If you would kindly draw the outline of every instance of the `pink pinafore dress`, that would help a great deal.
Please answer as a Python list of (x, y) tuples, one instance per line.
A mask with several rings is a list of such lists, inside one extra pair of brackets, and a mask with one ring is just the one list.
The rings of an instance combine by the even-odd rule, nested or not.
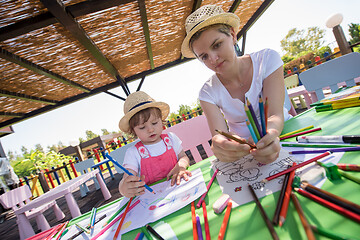
[(145, 175), (145, 183), (150, 184), (160, 180), (166, 177), (169, 172), (174, 168), (177, 163), (177, 157), (173, 148), (171, 145), (169, 136), (166, 134), (161, 134), (161, 138), (165, 144), (167, 150), (162, 154), (158, 156), (151, 156), (149, 152), (140, 140), (135, 146), (140, 154), (141, 160), (141, 175)]

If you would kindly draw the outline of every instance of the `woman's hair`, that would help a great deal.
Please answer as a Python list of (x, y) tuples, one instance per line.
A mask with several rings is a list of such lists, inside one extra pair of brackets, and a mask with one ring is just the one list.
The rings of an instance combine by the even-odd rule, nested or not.
[(231, 28), (233, 28), (229, 25), (220, 23), (218, 24), (210, 25), (203, 28), (196, 32), (191, 38), (189, 42), (189, 45), (192, 50), (192, 44), (195, 40), (199, 39), (202, 33), (207, 30), (213, 28), (217, 28), (217, 29), (220, 33), (224, 33), (225, 35), (230, 36), (231, 34)]
[(129, 133), (135, 137), (137, 137), (135, 132), (133, 128), (143, 123), (147, 122), (151, 115), (154, 114), (156, 118), (157, 117), (161, 119), (162, 119), (162, 114), (160, 109), (155, 107), (151, 107), (142, 110), (138, 112), (130, 118), (129, 123), (130, 131)]

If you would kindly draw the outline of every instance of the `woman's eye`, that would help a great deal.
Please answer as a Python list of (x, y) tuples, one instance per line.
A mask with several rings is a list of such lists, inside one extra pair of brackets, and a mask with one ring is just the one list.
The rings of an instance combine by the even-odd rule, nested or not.
[(207, 55), (203, 55), (201, 58), (202, 61), (205, 61), (207, 59)]
[(216, 49), (220, 47), (221, 46), (221, 42), (217, 42), (219, 43), (214, 44), (213, 48)]

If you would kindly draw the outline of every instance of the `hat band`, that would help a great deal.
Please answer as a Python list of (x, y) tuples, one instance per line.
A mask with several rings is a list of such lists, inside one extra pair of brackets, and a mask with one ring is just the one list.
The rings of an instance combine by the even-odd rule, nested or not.
[(190, 32), (197, 26), (201, 23), (205, 21), (206, 20), (202, 20), (196, 24), (191, 28), (189, 32)]
[(153, 102), (151, 101), (145, 101), (147, 102), (142, 102), (132, 107), (128, 112), (129, 112), (134, 109), (145, 104)]

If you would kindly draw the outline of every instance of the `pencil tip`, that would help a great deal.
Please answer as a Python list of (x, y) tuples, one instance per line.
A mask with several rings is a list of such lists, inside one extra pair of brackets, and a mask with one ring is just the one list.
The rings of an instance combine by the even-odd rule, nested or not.
[(266, 179), (261, 180), (262, 183), (267, 183), (269, 181)]

